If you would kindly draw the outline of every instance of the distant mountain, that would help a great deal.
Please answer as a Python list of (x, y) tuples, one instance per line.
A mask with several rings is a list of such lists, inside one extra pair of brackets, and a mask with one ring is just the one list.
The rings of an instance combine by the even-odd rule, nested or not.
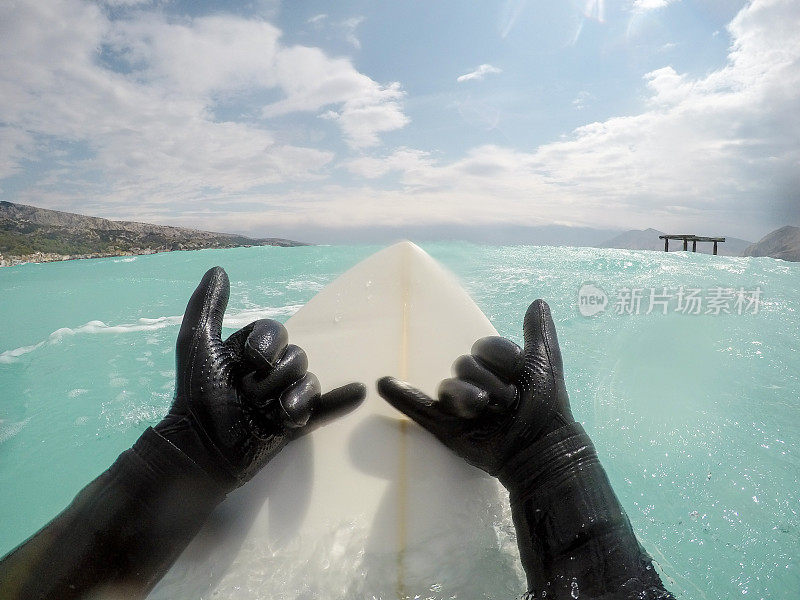
[(663, 232), (650, 228), (643, 230), (632, 230), (624, 232), (611, 239), (597, 245), (597, 247), (604, 248), (612, 248), (642, 250), (663, 250), (663, 240), (659, 240), (658, 236), (663, 234)]
[(743, 256), (764, 257), (769, 257), (792, 261), (800, 262), (800, 227), (789, 226), (785, 226), (770, 233), (759, 241), (751, 245), (745, 249)]
[(165, 251), (264, 245), (289, 246), (306, 245), (299, 242), (278, 238), (266, 238), (256, 239), (245, 236), (126, 221), (116, 221), (1, 201), (0, 206), (0, 263), (11, 264), (24, 261), (41, 262), (79, 258), (133, 254), (147, 254)]
[(461, 241), (478, 244), (495, 245), (519, 245), (591, 247), (619, 233), (620, 229), (598, 229), (586, 227), (555, 225), (533, 226), (509, 224), (492, 224), (482, 223), (474, 224), (446, 223), (446, 224), (370, 225), (369, 227), (359, 226), (351, 229), (337, 228), (326, 228), (309, 224), (304, 227), (304, 233), (307, 238), (323, 244), (364, 243), (384, 244), (393, 240), (408, 239), (416, 242)]
[[(664, 240), (658, 238), (665, 233), (651, 228), (643, 230), (631, 230), (623, 233), (597, 246), (603, 248), (610, 248), (664, 251)], [(739, 256), (752, 242), (733, 237), (721, 236), (726, 238), (726, 242), (718, 244), (718, 254), (725, 256)], [(698, 242), (697, 251), (702, 253), (711, 254), (713, 250), (713, 244), (706, 242)], [(682, 241), (676, 240), (670, 240), (670, 251), (682, 250)], [(688, 248), (691, 252), (691, 243)]]

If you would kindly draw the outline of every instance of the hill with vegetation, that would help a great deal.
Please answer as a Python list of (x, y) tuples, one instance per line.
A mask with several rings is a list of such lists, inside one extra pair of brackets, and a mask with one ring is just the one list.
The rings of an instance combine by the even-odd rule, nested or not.
[(742, 256), (765, 257), (763, 256), (791, 261), (800, 262), (800, 227), (789, 226), (785, 226), (770, 233), (758, 242), (748, 247)]
[(280, 238), (251, 238), (246, 236), (127, 221), (115, 221), (101, 218), (45, 209), (2, 201), (0, 205), (0, 264), (16, 264), (20, 262), (44, 262), (77, 258), (146, 254), (168, 251), (267, 245), (284, 246), (300, 246), (304, 243)]

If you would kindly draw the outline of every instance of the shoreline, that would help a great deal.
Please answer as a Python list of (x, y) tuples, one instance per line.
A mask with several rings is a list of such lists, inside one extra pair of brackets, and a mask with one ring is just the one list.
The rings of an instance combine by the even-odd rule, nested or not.
[(216, 232), (130, 221), (118, 221), (0, 201), (0, 266), (15, 266), (27, 263), (44, 263), (83, 259), (146, 255), (173, 251), (262, 246), (303, 246), (307, 243), (276, 237), (263, 237), (255, 238), (243, 235)]
[[(17, 266), (30, 263), (38, 264), (87, 259), (139, 256), (170, 252), (189, 251), (209, 249), (220, 249), (245, 248), (257, 246), (262, 246), (262, 244), (248, 245), (224, 246), (210, 246), (198, 248), (149, 248), (138, 250), (123, 250), (116, 252), (101, 252), (82, 254), (61, 254), (45, 252), (36, 252), (24, 255), (0, 255), (0, 268)], [(263, 244), (264, 245), (275, 245), (281, 247), (292, 247), (275, 244)]]

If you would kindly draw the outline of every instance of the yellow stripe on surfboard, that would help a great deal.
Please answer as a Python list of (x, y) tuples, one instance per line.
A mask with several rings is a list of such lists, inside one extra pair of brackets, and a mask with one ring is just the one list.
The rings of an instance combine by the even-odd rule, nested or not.
[[(405, 574), (405, 556), (407, 537), (407, 507), (408, 503), (407, 466), (407, 435), (409, 422), (406, 418), (398, 421), (399, 433), (398, 464), (398, 495), (397, 499), (398, 513), (397, 536), (397, 600), (402, 600), (406, 597)], [(409, 375), (409, 321), (410, 299), (410, 278), (407, 252), (403, 252), (401, 260), (402, 316), (402, 324), (400, 354), (400, 378), (406, 380)]]

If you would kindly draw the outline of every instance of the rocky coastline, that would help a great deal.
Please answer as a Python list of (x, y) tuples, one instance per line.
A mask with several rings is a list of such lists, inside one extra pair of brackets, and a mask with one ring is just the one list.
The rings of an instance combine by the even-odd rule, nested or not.
[(280, 238), (251, 238), (247, 236), (128, 221), (116, 221), (0, 201), (0, 267), (31, 263), (42, 263), (91, 258), (146, 255), (163, 252), (272, 245), (287, 247), (308, 245), (301, 242)]

